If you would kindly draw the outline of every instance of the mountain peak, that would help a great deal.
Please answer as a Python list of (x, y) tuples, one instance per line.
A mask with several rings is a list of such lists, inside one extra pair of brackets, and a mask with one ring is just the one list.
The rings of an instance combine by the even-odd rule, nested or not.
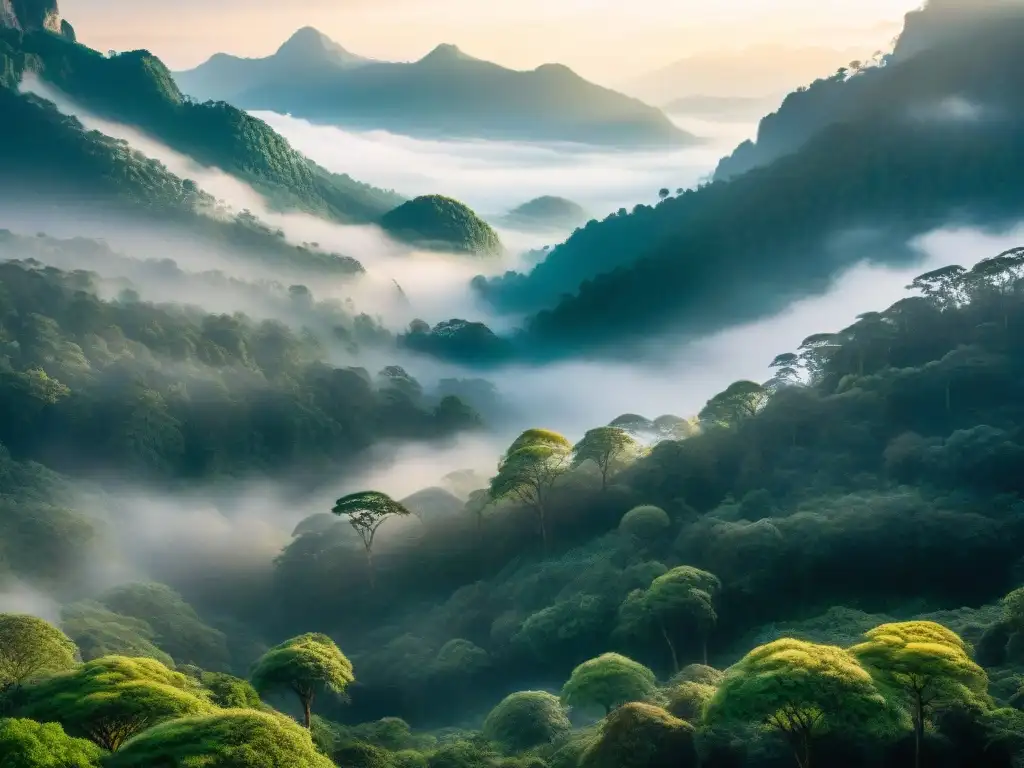
[(296, 31), (276, 52), (275, 56), (284, 58), (307, 59), (321, 59), (326, 58), (339, 61), (348, 61), (359, 58), (349, 52), (339, 44), (315, 28), (307, 26)]
[(472, 60), (472, 58), (460, 50), (456, 45), (452, 44), (442, 43), (435, 48), (420, 61), (423, 62), (434, 62), (457, 61)]

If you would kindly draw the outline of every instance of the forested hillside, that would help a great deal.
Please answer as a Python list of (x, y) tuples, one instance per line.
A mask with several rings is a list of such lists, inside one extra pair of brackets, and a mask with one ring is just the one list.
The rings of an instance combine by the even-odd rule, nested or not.
[[(842, 330), (811, 333), (798, 350), (778, 352), (769, 382), (734, 382), (691, 419), (627, 414), (573, 442), (540, 427), (521, 434), (487, 478), (467, 471), (436, 479), (438, 487), (399, 502), (379, 491), (349, 495), (300, 524), (274, 565), (270, 584), (225, 571), (214, 589), (134, 583), (85, 595), (75, 581), (105, 544), (87, 513), (76, 512), (75, 467), (42, 449), (82, 435), (96, 464), (147, 457), (136, 471), (163, 478), (207, 477), (219, 467), (267, 471), (287, 445), (305, 445), (304, 463), (332, 450), (329, 436), (290, 436), (283, 423), (237, 422), (230, 435), (255, 430), (263, 451), (240, 453), (219, 442), (217, 427), (236, 417), (223, 400), (194, 426), (188, 399), (203, 368), (219, 370), (230, 399), (236, 377), (260, 377), (257, 391), (286, 405), (282, 375), (300, 384), (323, 409), (353, 396), (318, 400), (330, 380), (367, 388), (362, 376), (304, 364), (302, 341), (270, 343), (272, 327), (180, 314), (136, 302), (89, 300), (87, 278), (13, 264), (4, 268), (8, 376), (5, 442), (5, 568), (23, 582), (69, 595), (58, 629), (11, 613), (0, 617), (0, 637), (19, 659), (0, 652), (0, 671), (8, 685), (0, 738), (20, 751), (40, 742), (84, 766), (145, 766), (158, 754), (200, 757), (226, 767), (250, 743), (267, 743), (267, 752), (243, 765), (583, 766), (1013, 766), (1024, 748), (1019, 638), (1024, 524), (1021, 483), (1024, 352), (1024, 254), (1013, 250), (965, 270), (955, 265), (918, 278), (913, 295)], [(89, 381), (142, 368), (151, 387), (103, 405)], [(163, 387), (151, 359), (179, 360), (188, 384)], [(407, 408), (398, 424), (409, 425), (409, 386), (395, 379), (387, 408)], [(444, 430), (443, 407), (422, 418), (421, 438)], [(97, 407), (117, 430), (88, 431)], [(344, 416), (325, 409), (307, 423), (324, 425)], [(24, 318), (19, 302), (51, 309)], [(64, 478), (29, 460), (41, 460), (68, 473)], [(268, 704), (310, 725), (308, 733)]]
[[(534, 354), (539, 347), (554, 356), (582, 347), (609, 348), (660, 327), (688, 337), (777, 312), (794, 298), (818, 292), (834, 274), (863, 259), (868, 249), (874, 261), (897, 263), (906, 257), (906, 240), (944, 224), (984, 225), (1013, 222), (1019, 214), (1019, 177), (1013, 170), (1022, 151), (1022, 106), (1013, 73), (1019, 69), (1024, 15), (1018, 14), (996, 25), (971, 26), (959, 37), (909, 59), (823, 82), (820, 86), (843, 101), (842, 120), (815, 131), (812, 137), (763, 166), (727, 181), (715, 181), (652, 206), (641, 206), (590, 223), (556, 248), (528, 273), (475, 281), (481, 295), (501, 311), (535, 313), (527, 323), (522, 354)], [(792, 95), (792, 101), (819, 99), (810, 92)], [(840, 114), (828, 102), (821, 108), (830, 115)], [(858, 245), (843, 247), (849, 234)]]

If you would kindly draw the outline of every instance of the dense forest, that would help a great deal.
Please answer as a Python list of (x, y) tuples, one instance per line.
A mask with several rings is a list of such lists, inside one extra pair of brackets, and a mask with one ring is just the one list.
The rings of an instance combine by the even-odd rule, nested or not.
[[(691, 418), (626, 414), (572, 441), (538, 426), (509, 444), (491, 476), (459, 471), (399, 502), (379, 490), (347, 495), (301, 523), (263, 580), (224, 571), (217, 582), (123, 583), (89, 594), (81, 576), (104, 549), (103, 527), (80, 510), (76, 477), (107, 462), (159, 483), (339, 460), (353, 434), (431, 438), (475, 424), (475, 415), (450, 400), (425, 411), (412, 397), (416, 385), (393, 370), (377, 379), (309, 361), (311, 339), (289, 338), (281, 328), (122, 299), (100, 301), (88, 275), (11, 263), (4, 267), (4, 565), (9, 577), (67, 597), (54, 624), (16, 614), (0, 616), (0, 672), (6, 684), (0, 740), (16, 753), (55, 755), (43, 766), (184, 766), (197, 759), (214, 766), (758, 766), (1013, 766), (1024, 752), (1021, 644), (1024, 514), (1021, 503), (1024, 252), (1015, 249), (966, 269), (952, 265), (914, 280), (914, 295), (836, 332), (811, 333), (798, 350), (778, 352), (768, 382), (734, 382)], [(364, 423), (337, 407), (357, 401), (356, 389), (375, 415)]]

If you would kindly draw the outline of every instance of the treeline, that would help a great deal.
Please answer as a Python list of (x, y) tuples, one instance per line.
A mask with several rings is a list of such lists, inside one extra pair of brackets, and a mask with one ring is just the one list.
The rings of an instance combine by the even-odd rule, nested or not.
[[(360, 331), (355, 318), (321, 313), (321, 334), (273, 320), (256, 321), (241, 313), (214, 315), (192, 306), (148, 304), (130, 289), (113, 301), (100, 300), (98, 276), (10, 262), (0, 265), (0, 442), (17, 458), (42, 462), (55, 469), (72, 473), (118, 467), (122, 475), (161, 482), (259, 473), (281, 477), (296, 471), (311, 479), (352, 459), (371, 444), (386, 439), (433, 440), (479, 424), (478, 416), (457, 398), (435, 396), (399, 367), (389, 367), (374, 375), (360, 368), (335, 368), (323, 362), (329, 344), (352, 345)], [(316, 316), (309, 290), (298, 286), (288, 294), (299, 313)], [(374, 332), (372, 323), (363, 322), (363, 332)]]

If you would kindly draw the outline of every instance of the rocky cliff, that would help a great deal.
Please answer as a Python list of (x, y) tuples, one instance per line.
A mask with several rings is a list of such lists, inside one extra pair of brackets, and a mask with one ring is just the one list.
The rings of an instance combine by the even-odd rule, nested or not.
[(12, 28), (28, 32), (42, 30), (46, 30), (67, 36), (73, 36), (73, 32), (68, 35), (64, 30), (70, 30), (70, 25), (63, 21), (59, 10), (57, 0), (0, 0), (0, 27)]

